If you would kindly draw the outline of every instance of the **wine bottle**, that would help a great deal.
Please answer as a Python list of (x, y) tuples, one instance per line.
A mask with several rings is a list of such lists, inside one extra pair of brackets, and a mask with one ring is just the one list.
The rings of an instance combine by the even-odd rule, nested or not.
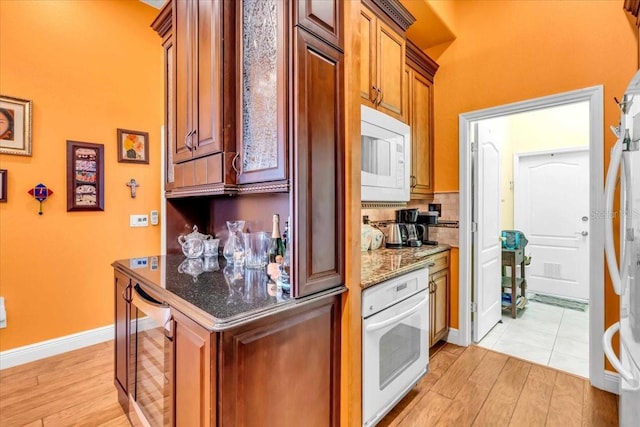
[(274, 213), (273, 218), (273, 227), (269, 249), (269, 263), (281, 263), (285, 252), (284, 245), (281, 236), (279, 226), (279, 215)]

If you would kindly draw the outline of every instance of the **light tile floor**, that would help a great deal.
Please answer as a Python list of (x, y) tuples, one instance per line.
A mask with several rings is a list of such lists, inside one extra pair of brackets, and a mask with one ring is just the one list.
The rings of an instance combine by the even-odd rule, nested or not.
[(545, 304), (529, 300), (525, 309), (519, 311), (516, 319), (511, 318), (510, 312), (503, 311), (502, 322), (497, 324), (477, 345), (533, 362), (548, 366), (587, 378), (589, 374), (589, 309), (583, 312)]

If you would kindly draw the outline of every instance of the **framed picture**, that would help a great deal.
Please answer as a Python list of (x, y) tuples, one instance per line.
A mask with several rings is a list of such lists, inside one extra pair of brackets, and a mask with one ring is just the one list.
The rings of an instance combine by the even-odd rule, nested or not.
[(32, 113), (32, 101), (0, 95), (0, 153), (28, 156), (32, 155), (31, 117)]
[(0, 202), (7, 202), (7, 170), (5, 169), (0, 169)]
[(133, 163), (138, 163), (149, 164), (148, 132), (144, 132), (122, 129), (117, 129), (118, 149), (118, 162)]
[(67, 141), (67, 211), (104, 211), (104, 145), (91, 143), (72, 141)]

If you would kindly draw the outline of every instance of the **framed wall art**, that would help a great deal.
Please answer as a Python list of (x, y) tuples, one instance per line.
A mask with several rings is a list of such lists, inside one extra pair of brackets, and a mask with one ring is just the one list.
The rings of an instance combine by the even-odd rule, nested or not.
[(0, 202), (7, 202), (7, 170), (5, 169), (0, 169)]
[(149, 158), (148, 133), (144, 132), (122, 129), (117, 129), (118, 151), (118, 162), (133, 163), (138, 163), (149, 164)]
[(91, 143), (72, 141), (67, 141), (67, 211), (104, 211), (104, 145)]
[(32, 101), (0, 95), (0, 153), (28, 156), (32, 156), (32, 134), (31, 130), (32, 112)]

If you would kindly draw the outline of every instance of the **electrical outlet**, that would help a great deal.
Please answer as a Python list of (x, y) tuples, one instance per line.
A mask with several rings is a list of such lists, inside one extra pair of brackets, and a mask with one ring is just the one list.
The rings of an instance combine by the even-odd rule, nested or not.
[(148, 215), (130, 215), (130, 226), (133, 227), (144, 227), (148, 226), (149, 221), (148, 219)]
[(158, 225), (159, 217), (158, 211), (156, 210), (152, 210), (150, 213), (150, 219), (151, 225)]
[(139, 257), (141, 258), (134, 258), (130, 259), (130, 268), (135, 269), (140, 268), (144, 268), (148, 266), (148, 258), (144, 257)]

